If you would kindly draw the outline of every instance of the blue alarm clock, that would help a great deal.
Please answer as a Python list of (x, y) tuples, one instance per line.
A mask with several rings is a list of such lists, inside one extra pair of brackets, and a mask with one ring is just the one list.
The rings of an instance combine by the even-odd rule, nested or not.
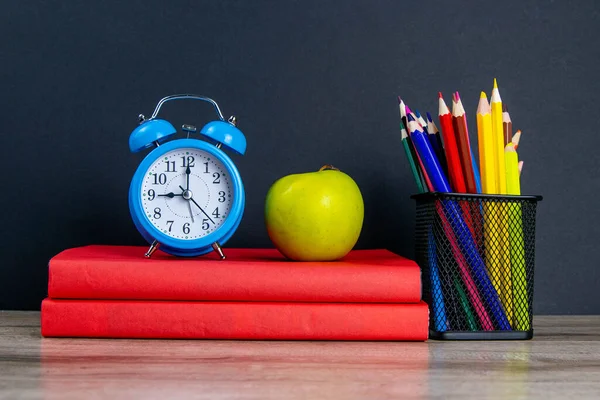
[[(147, 120), (141, 113), (138, 125), (129, 136), (129, 148), (134, 153), (153, 148), (141, 162), (132, 178), (129, 190), (129, 202), (130, 214), (137, 229), (150, 245), (145, 257), (149, 258), (157, 248), (169, 254), (184, 257), (198, 256), (214, 251), (218, 253), (221, 259), (226, 259), (222, 247), (235, 232), (242, 219), (245, 203), (244, 187), (238, 169), (223, 149), (242, 155), (246, 153), (246, 137), (236, 126), (235, 116), (225, 120), (216, 102), (208, 97), (191, 94), (179, 94), (165, 97), (159, 101), (151, 117)], [(157, 119), (158, 112), (166, 101), (188, 99), (204, 101), (213, 104), (220, 119), (208, 123), (198, 132), (205, 140), (193, 138), (197, 131), (196, 126), (184, 124), (181, 129), (187, 132), (187, 138), (169, 140), (177, 133), (173, 125), (164, 119)]]

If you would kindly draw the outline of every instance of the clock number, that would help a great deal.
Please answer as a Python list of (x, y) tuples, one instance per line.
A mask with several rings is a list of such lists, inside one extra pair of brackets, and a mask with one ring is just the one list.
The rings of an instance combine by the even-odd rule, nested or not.
[(210, 220), (206, 219), (203, 219), (202, 224), (202, 230), (206, 230), (205, 231), (209, 229), (209, 225), (208, 221)]
[(160, 174), (154, 174), (154, 183), (152, 184), (156, 185), (158, 184), (163, 185), (166, 183), (167, 179), (166, 174), (162, 173)]
[(160, 219), (161, 217), (161, 209), (158, 207), (157, 206), (154, 210), (154, 218), (156, 219)]
[[(187, 160), (186, 158), (185, 156), (182, 156), (182, 167), (188, 167), (186, 166), (193, 167), (194, 167), (193, 162), (194, 164), (195, 158), (192, 156), (187, 156)], [(187, 165), (186, 162), (186, 160), (187, 161)]]
[(205, 169), (204, 173), (209, 173), (208, 167), (209, 163), (207, 162), (205, 162), (204, 165), (205, 165)]
[(167, 225), (169, 225), (169, 230), (167, 231), (171, 232), (173, 223), (175, 222), (173, 221), (167, 221)]
[(185, 234), (189, 234), (190, 232), (190, 223), (185, 223), (183, 226), (183, 233)]
[(220, 184), (220, 174), (218, 172), (214, 172), (216, 173), (213, 173), (213, 179), (214, 177), (213, 184)]
[(155, 191), (153, 189), (149, 189), (151, 190), (148, 190), (148, 200), (153, 201), (151, 200), (155, 200), (154, 199), (156, 195), (155, 196)]
[(223, 191), (219, 191), (219, 196), (218, 201), (222, 203), (225, 202), (225, 192)]
[(220, 218), (220, 215), (218, 207), (212, 212), (212, 215), (216, 218)]
[(166, 172), (176, 172), (176, 170), (175, 161), (167, 161), (166, 164), (167, 164), (167, 168)]

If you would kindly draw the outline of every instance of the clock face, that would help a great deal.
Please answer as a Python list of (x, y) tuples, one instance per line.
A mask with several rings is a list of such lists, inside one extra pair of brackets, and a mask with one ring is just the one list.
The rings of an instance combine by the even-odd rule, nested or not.
[(228, 217), (233, 201), (233, 186), (226, 168), (222, 162), (208, 152), (194, 148), (180, 148), (168, 152), (155, 161), (146, 172), (141, 187), (142, 207), (150, 223), (163, 233), (175, 239), (194, 240), (208, 235), (220, 227)]

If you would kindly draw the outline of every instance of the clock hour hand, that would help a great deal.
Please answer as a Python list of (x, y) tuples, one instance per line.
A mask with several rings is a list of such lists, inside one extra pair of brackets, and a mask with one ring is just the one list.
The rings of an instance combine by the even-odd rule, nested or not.
[[(190, 197), (186, 200), (193, 202), (212, 223), (215, 224), (215, 223), (211, 218), (197, 202), (191, 197)], [(183, 192), (185, 192), (187, 191), (180, 185), (179, 184), (180, 190), (181, 188)], [(186, 198), (185, 196), (184, 198)]]
[(172, 198), (176, 196), (182, 196), (182, 194), (175, 194), (172, 192), (165, 194), (160, 194), (156, 196), (161, 197), (167, 197)]

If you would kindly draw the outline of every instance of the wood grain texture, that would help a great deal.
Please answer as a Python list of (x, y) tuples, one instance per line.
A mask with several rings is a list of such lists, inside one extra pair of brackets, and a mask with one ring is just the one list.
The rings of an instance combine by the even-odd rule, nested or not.
[(534, 319), (534, 339), (530, 341), (492, 342), (446, 342), (430, 341), (425, 343), (383, 342), (186, 341), (174, 340), (42, 339), (39, 330), (39, 312), (0, 312), (0, 399), (112, 399), (304, 399), (422, 399), (541, 398), (546, 399), (597, 398), (600, 392), (600, 316), (538, 317)]

